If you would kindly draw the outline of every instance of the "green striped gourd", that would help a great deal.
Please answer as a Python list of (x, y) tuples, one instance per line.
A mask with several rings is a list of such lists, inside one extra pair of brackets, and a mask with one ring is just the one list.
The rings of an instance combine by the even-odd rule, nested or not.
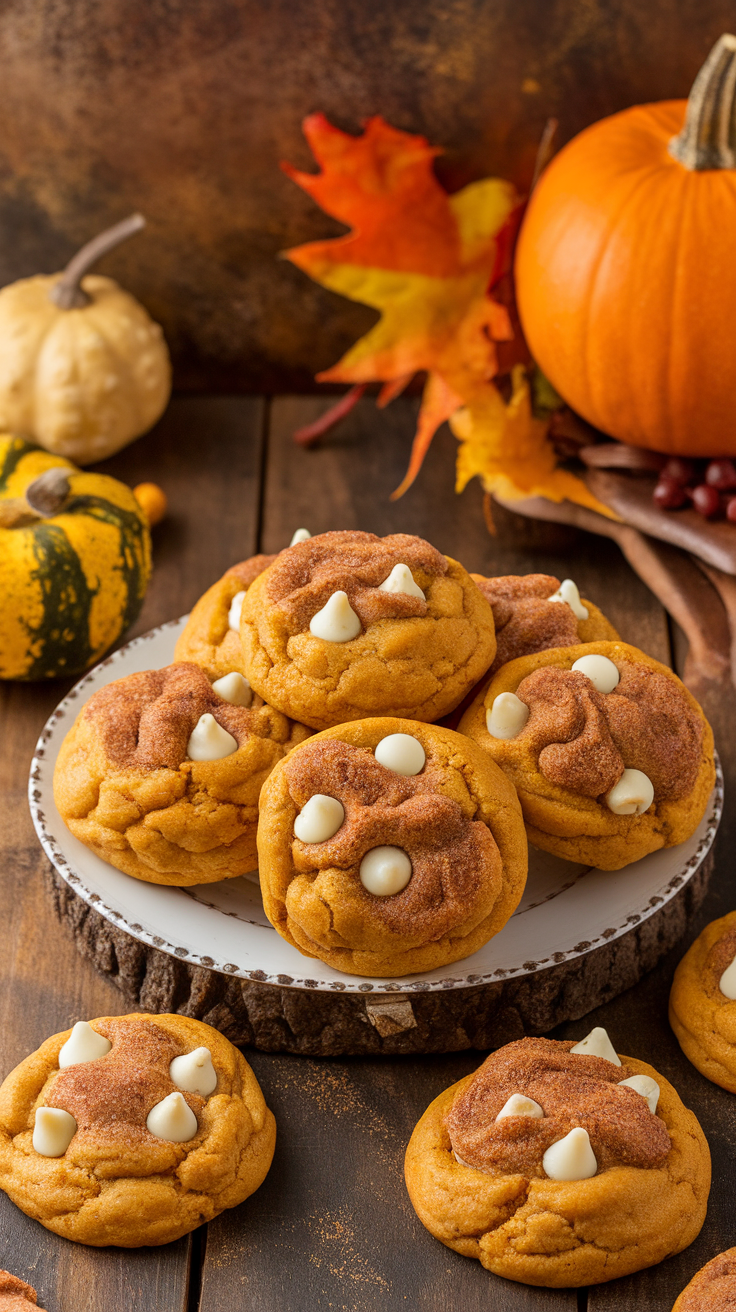
[(138, 616), (152, 569), (149, 525), (130, 488), (106, 475), (82, 471), (69, 461), (7, 434), (0, 436), (0, 679), (31, 680), (75, 674), (87, 669), (107, 651)]

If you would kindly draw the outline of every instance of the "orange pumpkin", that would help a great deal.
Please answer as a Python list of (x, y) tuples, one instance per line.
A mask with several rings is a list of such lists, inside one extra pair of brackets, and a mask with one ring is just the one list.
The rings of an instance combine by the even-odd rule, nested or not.
[(721, 456), (736, 454), (736, 121), (735, 111), (736, 37), (721, 37), (695, 82), (689, 101), (673, 101), (634, 107), (596, 123), (574, 138), (550, 163), (533, 192), (520, 233), (514, 270), (521, 323), (533, 356), (562, 397), (588, 421), (624, 442), (671, 454)]

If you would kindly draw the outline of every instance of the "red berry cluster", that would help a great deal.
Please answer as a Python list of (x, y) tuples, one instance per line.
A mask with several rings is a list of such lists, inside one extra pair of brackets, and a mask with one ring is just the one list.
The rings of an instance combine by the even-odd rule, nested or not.
[(722, 458), (700, 461), (676, 457), (669, 459), (663, 467), (653, 493), (655, 504), (664, 509), (673, 510), (691, 504), (704, 518), (713, 519), (724, 515), (731, 522), (736, 523), (736, 466), (730, 458)]

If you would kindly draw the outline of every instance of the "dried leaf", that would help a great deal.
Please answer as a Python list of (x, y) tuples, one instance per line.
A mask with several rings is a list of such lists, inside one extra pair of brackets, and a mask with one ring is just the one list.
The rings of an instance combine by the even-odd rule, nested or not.
[(456, 491), (461, 492), (473, 476), (480, 476), (484, 489), (504, 500), (518, 500), (541, 495), (557, 502), (567, 499), (615, 519), (619, 517), (589, 491), (584, 482), (569, 471), (556, 467), (555, 453), (547, 438), (548, 421), (534, 417), (529, 382), (522, 366), (516, 366), (512, 372), (512, 395), (507, 405), (493, 383), (479, 388), (469, 401), (450, 418), (450, 425), (460, 444), (458, 455)]
[(449, 196), (436, 178), (432, 164), (439, 151), (423, 138), (394, 129), (378, 116), (369, 119), (361, 136), (353, 137), (332, 126), (321, 113), (306, 118), (303, 128), (321, 171), (310, 175), (283, 164), (283, 168), (325, 211), (351, 228), (344, 237), (308, 243), (285, 252), (288, 258), (326, 288), (380, 311), (380, 320), (334, 366), (318, 375), (318, 380), (354, 384), (382, 382), (378, 405), (388, 404), (419, 371), (427, 375), (409, 467), (394, 497), (402, 495), (415, 479), (437, 428), (447, 419), (461, 442), (458, 460), (458, 488), (478, 473), (487, 489), (504, 487), (504, 496), (548, 495), (557, 500), (566, 496), (609, 514), (574, 475), (557, 469), (554, 450), (546, 438), (548, 424), (533, 417), (524, 369), (514, 371), (514, 393), (507, 407), (492, 381), (498, 370), (496, 343), (513, 341), (514, 333), (509, 312), (490, 292), (510, 267), (511, 245), (522, 207), (511, 184), (501, 179), (482, 179)]

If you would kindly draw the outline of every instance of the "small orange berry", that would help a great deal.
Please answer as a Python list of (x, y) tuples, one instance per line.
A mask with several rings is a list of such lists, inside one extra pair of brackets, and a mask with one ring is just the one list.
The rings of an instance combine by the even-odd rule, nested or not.
[(151, 527), (163, 520), (167, 512), (168, 505), (165, 493), (158, 485), (147, 481), (134, 487), (133, 492)]

